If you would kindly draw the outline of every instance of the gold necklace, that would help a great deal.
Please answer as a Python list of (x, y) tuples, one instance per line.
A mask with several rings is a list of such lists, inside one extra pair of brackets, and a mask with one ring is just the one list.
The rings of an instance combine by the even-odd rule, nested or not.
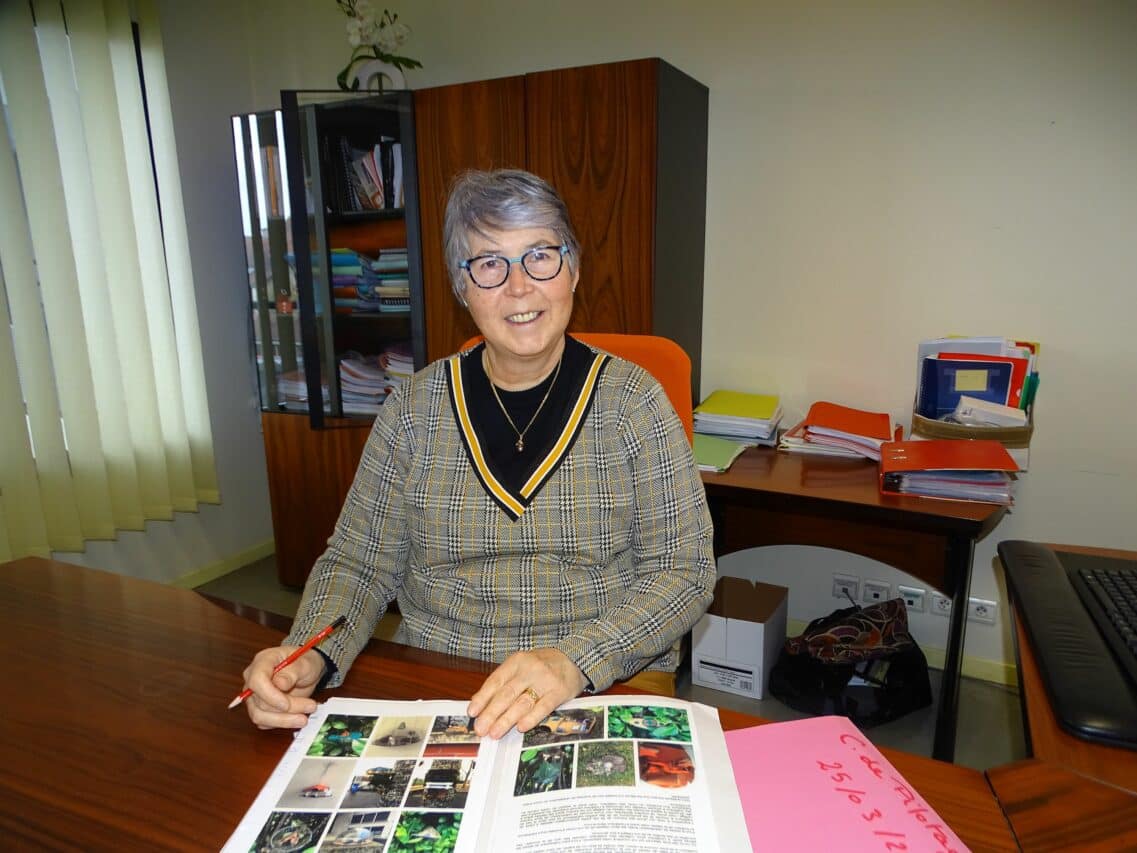
[[(517, 440), (515, 444), (516, 452), (521, 453), (524, 449), (524, 436), (530, 429), (545, 405), (557, 380), (563, 359), (563, 353), (559, 359), (553, 375), (553, 379), (539, 405), (526, 426), (523, 430), (519, 430), (503, 403), (498, 393), (492, 375), (486, 370), (492, 393), (503, 414), (514, 431), (517, 435)], [(488, 357), (485, 364), (488, 368)]]

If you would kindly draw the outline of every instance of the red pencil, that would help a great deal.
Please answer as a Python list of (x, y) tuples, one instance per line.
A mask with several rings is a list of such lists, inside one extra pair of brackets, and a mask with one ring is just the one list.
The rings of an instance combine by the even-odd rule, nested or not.
[[(337, 629), (343, 625), (346, 618), (342, 615), (315, 635), (274, 667), (273, 671), (274, 675), (294, 662)], [(246, 688), (233, 699), (227, 709), (232, 709), (242, 703), (252, 695), (252, 689)]]

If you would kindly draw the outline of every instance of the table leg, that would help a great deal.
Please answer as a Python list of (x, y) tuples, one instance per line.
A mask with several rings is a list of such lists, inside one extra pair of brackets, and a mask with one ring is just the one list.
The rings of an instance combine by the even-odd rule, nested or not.
[(936, 759), (950, 762), (954, 760), (959, 688), (970, 587), (974, 542), (966, 537), (951, 537), (948, 541), (945, 568), (950, 588), (953, 592), (945, 661), (942, 676), (932, 755)]

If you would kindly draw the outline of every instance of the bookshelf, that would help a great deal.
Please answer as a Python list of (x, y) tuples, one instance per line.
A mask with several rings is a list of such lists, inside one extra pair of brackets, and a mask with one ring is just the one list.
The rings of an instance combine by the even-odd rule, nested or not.
[(262, 412), (306, 415), (313, 430), (322, 428), (326, 418), (374, 417), (385, 386), (378, 380), (359, 391), (342, 367), (346, 357), (374, 366), (377, 375), (385, 353), (394, 348), (405, 356), (404, 372), (423, 367), (425, 359), (414, 143), (413, 103), (409, 92), (367, 94), (282, 91), (280, 109), (234, 117), (234, 136), (249, 275), (251, 321)]

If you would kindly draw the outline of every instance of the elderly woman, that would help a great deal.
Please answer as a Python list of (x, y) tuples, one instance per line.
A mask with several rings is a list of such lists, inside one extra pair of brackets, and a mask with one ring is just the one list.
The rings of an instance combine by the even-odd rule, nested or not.
[[(580, 249), (562, 200), (546, 182), (525, 171), (468, 172), (457, 179), (448, 202), (444, 227), (445, 252), (455, 294), (485, 338), (483, 345), (427, 366), (391, 395), (380, 410), (330, 543), (310, 575), (291, 633), (282, 646), (261, 651), (243, 674), (253, 695), (245, 707), (258, 726), (300, 727), (317, 705), (310, 697), (319, 685), (337, 686), (394, 598), (403, 616), (396, 640), (423, 648), (500, 662), (468, 704), (479, 734), (500, 737), (514, 726), (525, 732), (563, 702), (587, 690), (599, 690), (648, 668), (674, 672), (679, 640), (710, 602), (714, 577), (711, 525), (703, 488), (682, 426), (659, 383), (640, 367), (584, 345), (566, 334), (580, 275)], [(273, 665), (342, 613), (347, 626), (274, 676)]]

